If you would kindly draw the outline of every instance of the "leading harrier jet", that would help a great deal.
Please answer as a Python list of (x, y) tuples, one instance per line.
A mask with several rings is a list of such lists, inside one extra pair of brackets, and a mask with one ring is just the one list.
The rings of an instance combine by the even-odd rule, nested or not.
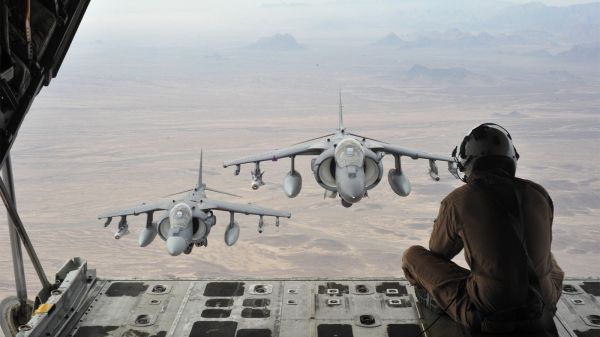
[(349, 132), (345, 128), (343, 122), (343, 114), (340, 93), (339, 114), (339, 128), (333, 133), (311, 139), (289, 147), (260, 154), (224, 162), (224, 167), (235, 165), (236, 169), (234, 174), (239, 175), (241, 164), (252, 163), (256, 164), (251, 174), (252, 179), (251, 186), (254, 191), (264, 184), (260, 163), (264, 161), (275, 161), (287, 157), (291, 159), (291, 167), (283, 182), (283, 190), (288, 198), (295, 198), (299, 193), (302, 186), (302, 177), (295, 169), (295, 156), (310, 155), (317, 156), (311, 160), (311, 168), (318, 184), (326, 190), (324, 195), (333, 198), (339, 195), (343, 206), (348, 207), (357, 202), (367, 195), (367, 191), (375, 187), (382, 179), (384, 173), (382, 159), (387, 153), (393, 155), (395, 159), (395, 168), (388, 171), (388, 181), (393, 191), (397, 194), (404, 197), (409, 195), (411, 188), (410, 182), (401, 169), (401, 157), (405, 156), (413, 159), (429, 159), (429, 174), (433, 180), (438, 181), (439, 177), (436, 161), (444, 161), (448, 163), (448, 169), (454, 175), (457, 169), (455, 160), (449, 156), (437, 155), (393, 145)]

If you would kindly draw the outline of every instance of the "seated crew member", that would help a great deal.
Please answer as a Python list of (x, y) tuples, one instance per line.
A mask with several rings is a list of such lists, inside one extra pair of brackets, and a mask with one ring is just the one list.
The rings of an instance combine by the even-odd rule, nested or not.
[[(458, 165), (466, 183), (449, 194), (442, 202), (431, 236), (428, 250), (420, 246), (412, 246), (404, 254), (402, 262), (403, 272), (410, 283), (416, 286), (415, 290), (443, 310), (455, 321), (474, 330), (490, 332), (532, 331), (550, 329), (553, 323), (552, 318), (561, 293), (564, 274), (551, 253), (553, 203), (545, 189), (536, 183), (515, 177), (516, 166), (519, 156), (513, 145), (511, 135), (499, 125), (487, 123), (475, 128), (464, 138), (458, 150)], [(451, 261), (463, 248), (466, 261), (471, 270), (460, 267)], [(456, 159), (457, 151), (456, 147), (452, 153)]]

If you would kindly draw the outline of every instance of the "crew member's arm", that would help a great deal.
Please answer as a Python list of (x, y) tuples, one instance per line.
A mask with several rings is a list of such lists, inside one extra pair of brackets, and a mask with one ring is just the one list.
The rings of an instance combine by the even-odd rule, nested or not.
[(562, 293), (562, 289), (564, 277), (564, 273), (556, 261), (553, 255), (551, 253), (550, 257), (551, 261), (551, 267), (550, 276), (555, 288), (555, 292), (554, 292), (552, 297), (553, 305), (557, 303)]
[[(550, 253), (550, 265), (551, 263), (550, 276), (552, 281), (555, 287), (555, 292), (552, 299), (554, 306), (558, 301), (562, 293), (564, 276), (564, 272), (558, 264), (552, 253)], [(545, 190), (544, 191), (546, 196), (549, 203), (550, 211), (550, 223), (552, 227), (554, 216), (554, 207), (553, 202), (551, 198)]]
[(457, 229), (459, 221), (456, 210), (452, 204), (446, 200), (443, 200), (437, 217), (435, 221), (429, 244), (430, 251), (449, 260), (450, 260), (462, 250), (463, 246), (462, 239), (458, 236)]

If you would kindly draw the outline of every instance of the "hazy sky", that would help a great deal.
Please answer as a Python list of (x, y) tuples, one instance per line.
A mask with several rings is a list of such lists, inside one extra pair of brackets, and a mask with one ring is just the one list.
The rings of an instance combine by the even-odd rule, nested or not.
[[(419, 1), (415, 0), (403, 1), (381, 0), (377, 1), (357, 0), (261, 0), (257, 1), (237, 0), (222, 1), (212, 0), (199, 1), (191, 0), (165, 1), (151, 0), (104, 0), (91, 3), (79, 33), (80, 38), (85, 41), (104, 40), (116, 41), (120, 38), (132, 42), (145, 42), (165, 38), (172, 40), (174, 36), (180, 37), (176, 42), (185, 44), (186, 40), (202, 37), (251, 39), (280, 32), (288, 32), (301, 37), (362, 37), (380, 36), (392, 30), (399, 31), (453, 28), (461, 23), (466, 27), (486, 22), (487, 18), (496, 16), (509, 6), (529, 2), (524, 0), (499, 1), (493, 0), (462, 0), (449, 2), (444, 0)], [(543, 0), (542, 3), (549, 5), (569, 5), (588, 2), (584, 0)]]

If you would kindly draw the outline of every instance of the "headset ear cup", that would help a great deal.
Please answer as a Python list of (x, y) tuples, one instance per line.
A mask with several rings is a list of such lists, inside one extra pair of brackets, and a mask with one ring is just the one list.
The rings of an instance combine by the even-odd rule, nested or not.
[(466, 158), (466, 145), (470, 137), (469, 135), (468, 135), (464, 137), (460, 145), (460, 148), (458, 154), (460, 158)]

